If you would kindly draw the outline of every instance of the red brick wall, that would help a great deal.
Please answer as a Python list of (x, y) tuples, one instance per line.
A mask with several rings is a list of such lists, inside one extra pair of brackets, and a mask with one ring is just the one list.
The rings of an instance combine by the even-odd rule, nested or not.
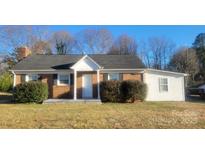
[(123, 76), (123, 80), (135, 80), (142, 81), (142, 75), (138, 73), (124, 73)]
[[(42, 82), (48, 84), (49, 92), (49, 98), (68, 98), (72, 99), (73, 97), (74, 86), (72, 85), (68, 85), (64, 86), (54, 85), (53, 76), (52, 74), (43, 74), (41, 75), (42, 79)], [(77, 98), (82, 98), (82, 78), (83, 74), (90, 74), (92, 75), (93, 89), (93, 97), (96, 98), (97, 98), (97, 72), (95, 71), (92, 71), (88, 72), (77, 72)], [(123, 80), (137, 80), (142, 81), (142, 75), (138, 73), (132, 74), (128, 73), (124, 73), (126, 74), (123, 74)], [(16, 74), (16, 85), (20, 84), (22, 82), (21, 79), (21, 75)], [(100, 81), (103, 81), (103, 73), (100, 73)]]
[(77, 72), (77, 98), (82, 98), (82, 76), (83, 72)]
[(16, 85), (20, 84), (22, 82), (21, 79), (21, 75), (17, 74), (16, 77)]
[(73, 98), (73, 86), (67, 85), (63, 86), (65, 85), (61, 86), (63, 85), (54, 85), (53, 75), (51, 74), (45, 74), (41, 75), (42, 79), (42, 83), (43, 82), (48, 84), (49, 92), (49, 98)]
[(53, 85), (53, 94), (52, 98), (68, 98), (72, 99), (73, 97), (73, 89), (72, 91), (73, 87), (74, 86), (59, 86), (55, 85), (54, 87)]

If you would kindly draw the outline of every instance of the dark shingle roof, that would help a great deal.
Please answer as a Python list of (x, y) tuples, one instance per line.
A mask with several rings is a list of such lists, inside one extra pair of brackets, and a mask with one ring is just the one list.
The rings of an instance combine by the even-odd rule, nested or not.
[[(68, 69), (75, 63), (83, 57), (83, 55), (33, 55), (28, 57), (21, 61), (13, 67), (13, 70), (39, 70)], [(129, 69), (144, 68), (144, 66), (140, 59), (138, 57), (129, 55), (109, 55), (98, 54), (94, 55), (87, 55), (89, 56), (101, 66), (105, 69)]]

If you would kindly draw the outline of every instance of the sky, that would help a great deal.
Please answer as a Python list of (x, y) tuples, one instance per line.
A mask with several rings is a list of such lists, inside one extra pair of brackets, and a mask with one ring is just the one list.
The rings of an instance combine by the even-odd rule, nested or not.
[(104, 28), (110, 30), (113, 34), (115, 38), (121, 34), (127, 34), (135, 38), (138, 42), (142, 40), (145, 40), (151, 37), (165, 37), (172, 40), (176, 45), (177, 46), (181, 46), (185, 45), (187, 46), (191, 46), (196, 36), (200, 33), (205, 32), (205, 26), (196, 26), (192, 25), (188, 26), (171, 26), (173, 25), (167, 26), (156, 26), (152, 25), (128, 26), (130, 25), (124, 26), (125, 25), (121, 26), (49, 26), (49, 29), (53, 31), (64, 30), (66, 30), (74, 34), (84, 29), (95, 29)]
[(101, 29), (101, 28), (110, 30), (115, 38), (121, 34), (127, 34), (135, 38), (137, 42), (139, 42), (143, 40), (146, 40), (151, 37), (164, 37), (171, 40), (175, 43), (176, 47), (183, 46), (191, 46), (196, 36), (200, 33), (205, 32), (205, 26), (197, 26), (193, 25), (185, 26), (180, 25), (182, 26), (177, 25), (175, 26), (169, 25), (171, 26), (166, 26), (160, 25), (162, 26), (148, 25), (143, 25), (137, 26), (139, 25), (133, 26), (126, 25), (116, 26), (109, 26), (101, 25), (103, 26), (98, 25), (94, 26), (83, 26), (71, 25), (73, 26), (63, 25), (65, 26), (59, 25), (51, 25), (47, 27), (51, 31), (68, 31), (72, 34), (74, 35), (80, 31), (84, 29)]

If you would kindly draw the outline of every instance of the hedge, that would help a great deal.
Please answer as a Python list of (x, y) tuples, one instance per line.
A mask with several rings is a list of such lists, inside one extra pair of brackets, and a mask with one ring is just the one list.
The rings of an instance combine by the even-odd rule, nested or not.
[(102, 81), (100, 84), (100, 93), (102, 102), (116, 102), (120, 101), (119, 98), (120, 93), (119, 95), (120, 90), (119, 92), (120, 81), (113, 81), (109, 80), (111, 81)]
[(126, 80), (128, 81), (102, 81), (100, 86), (101, 98), (102, 102), (128, 102), (132, 103), (136, 101), (142, 101), (145, 99), (147, 90), (146, 84), (143, 83), (143, 82), (135, 80), (134, 81), (130, 80)]
[(14, 90), (14, 98), (15, 102), (20, 103), (41, 103), (46, 99), (48, 98), (48, 88), (47, 84), (37, 81), (33, 81), (31, 82), (27, 82), (17, 85)]
[(13, 77), (11, 73), (9, 72), (5, 72), (1, 75), (0, 76), (0, 91), (3, 92), (7, 92), (11, 90), (13, 85)]
[(139, 81), (135, 81), (127, 80), (129, 81), (125, 81), (121, 82), (120, 88), (121, 100), (123, 102), (130, 102), (132, 103), (136, 101), (144, 101), (144, 100), (146, 96), (147, 89), (146, 84), (142, 83), (144, 82)]

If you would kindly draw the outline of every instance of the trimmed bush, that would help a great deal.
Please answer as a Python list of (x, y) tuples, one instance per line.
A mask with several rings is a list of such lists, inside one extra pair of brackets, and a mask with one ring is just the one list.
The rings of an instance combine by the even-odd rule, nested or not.
[(14, 100), (18, 103), (41, 103), (46, 99), (48, 98), (48, 88), (47, 84), (37, 81), (33, 81), (31, 82), (27, 82), (17, 85), (14, 90)]
[(13, 85), (13, 77), (11, 73), (9, 72), (5, 72), (1, 75), (0, 76), (0, 91), (3, 92), (7, 92), (11, 90)]
[(120, 87), (120, 93), (121, 101), (124, 102), (128, 102), (132, 103), (136, 101), (143, 101), (145, 99), (147, 90), (146, 84), (143, 83), (143, 82), (135, 80), (134, 81), (130, 80), (126, 81), (122, 81)]
[(120, 81), (102, 81), (100, 85), (100, 90), (101, 94), (100, 92), (102, 102), (118, 102), (119, 100), (119, 94), (120, 96), (119, 91)]
[(102, 102), (124, 102), (124, 103), (128, 102), (132, 103), (136, 101), (142, 101), (145, 99), (147, 90), (147, 86), (143, 82), (135, 80), (129, 80), (125, 81), (102, 81), (100, 85), (101, 98)]

